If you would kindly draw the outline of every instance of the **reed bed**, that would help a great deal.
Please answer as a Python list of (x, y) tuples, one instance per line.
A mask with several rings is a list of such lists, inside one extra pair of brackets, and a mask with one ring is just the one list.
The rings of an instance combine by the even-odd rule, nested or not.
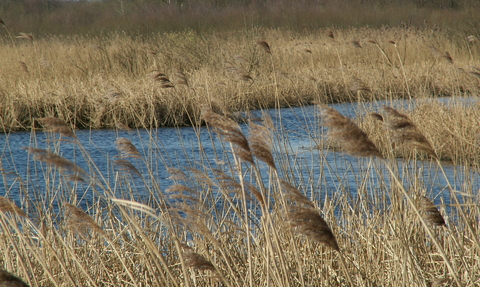
[[(444, 202), (445, 197), (433, 192), (433, 187), (419, 179), (419, 173), (402, 171), (395, 158), (394, 149), (410, 150), (411, 155), (407, 160), (416, 165), (418, 154), (442, 171), (441, 156), (432, 134), (424, 132), (423, 123), (415, 113), (386, 107), (381, 111), (383, 130), (370, 129), (367, 120), (359, 124), (322, 103), (318, 110), (320, 125), (329, 132), (313, 135), (312, 141), (333, 141), (341, 151), (335, 161), (341, 164), (355, 163), (360, 167), (356, 172), (337, 169), (335, 163), (327, 160), (328, 151), (314, 149), (300, 153), (290, 150), (284, 132), (274, 130), (269, 117), (249, 123), (249, 131), (243, 130), (228, 112), (218, 113), (208, 106), (201, 107), (201, 116), (209, 129), (199, 128), (198, 133), (210, 132), (212, 137), (222, 139), (209, 156), (204, 152), (185, 166), (174, 165), (175, 158), (162, 144), (162, 140), (153, 136), (145, 146), (136, 146), (127, 138), (117, 138), (118, 156), (108, 162), (112, 168), (103, 173), (76, 137), (62, 133), (69, 125), (58, 120), (42, 120), (53, 125), (46, 142), (47, 148), (27, 147), (25, 158), (30, 154), (28, 179), (16, 174), (9, 160), (2, 158), (2, 173), (6, 194), (0, 201), (2, 232), (0, 238), (1, 262), (4, 269), (0, 275), (1, 284), (8, 286), (158, 286), (477, 286), (480, 281), (478, 222), (478, 194), (472, 177), (467, 176), (459, 189), (445, 177), (444, 189), (450, 202)], [(327, 167), (335, 182), (325, 183), (327, 174), (313, 172), (313, 162)], [(82, 166), (61, 156), (63, 149), (76, 149), (76, 160), (82, 159)], [(168, 179), (159, 178), (159, 169), (165, 165), (170, 175)], [(356, 192), (352, 195), (347, 187), (349, 178), (354, 178)], [(464, 120), (450, 123), (455, 132), (463, 128)], [(459, 156), (458, 164), (468, 166), (472, 159)], [(380, 135), (390, 142), (390, 151), (381, 145)], [(19, 192), (21, 199), (14, 203), (10, 190)], [(185, 157), (192, 157), (188, 146), (179, 140), (185, 147)], [(467, 143), (471, 140), (465, 136), (456, 138)], [(162, 180), (168, 182), (168, 188), (160, 188)], [(46, 186), (40, 190), (36, 188), (40, 182)]]
[(291, 31), (280, 29), (254, 28), (237, 31), (203, 33), (190, 30), (145, 36), (115, 32), (102, 37), (72, 36), (55, 36), (39, 37), (24, 32), (1, 39), (2, 87), (0, 91), (0, 129), (5, 132), (43, 127), (34, 119), (54, 117), (64, 120), (74, 128), (146, 128), (166, 126), (203, 124), (199, 108), (206, 103), (213, 108), (222, 106), (233, 112), (259, 108), (294, 106), (310, 104), (316, 101), (324, 103), (352, 101), (370, 101), (403, 98), (478, 95), (480, 68), (477, 61), (480, 43), (475, 35), (461, 34), (426, 25), (419, 28), (403, 24), (395, 27), (371, 28), (324, 28), (306, 32)]

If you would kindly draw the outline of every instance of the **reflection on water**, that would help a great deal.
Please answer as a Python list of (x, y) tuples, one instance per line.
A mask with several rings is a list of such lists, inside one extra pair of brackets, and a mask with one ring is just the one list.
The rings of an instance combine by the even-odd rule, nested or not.
[[(41, 132), (22, 132), (0, 135), (1, 159), (4, 179), (0, 187), (0, 195), (7, 195), (19, 203), (28, 197), (32, 198), (47, 191), (53, 194), (45, 194), (44, 204), (52, 204), (44, 208), (56, 208), (55, 198), (71, 202), (75, 195), (79, 201), (87, 203), (93, 201), (96, 193), (103, 190), (90, 182), (84, 183), (73, 183), (62, 180), (57, 171), (35, 162), (32, 158), (22, 147), (31, 146), (51, 150), (72, 161), (94, 176), (96, 181), (105, 181), (115, 196), (144, 201), (147, 197), (156, 196), (152, 192), (164, 191), (173, 183), (166, 167), (180, 168), (189, 173), (188, 168), (201, 169), (205, 167), (220, 168), (232, 160), (229, 154), (223, 152), (222, 142), (205, 127), (193, 128), (162, 128), (151, 130), (117, 131), (109, 130), (76, 130), (80, 145), (65, 141), (57, 141), (58, 136)], [(388, 201), (386, 192), (389, 188), (390, 180), (386, 169), (380, 160), (365, 158), (355, 158), (341, 153), (325, 151), (314, 148), (321, 143), (323, 131), (318, 122), (316, 107), (305, 107), (266, 111), (276, 125), (275, 140), (275, 158), (282, 177), (287, 178), (309, 196), (321, 204), (327, 196), (332, 199), (346, 195), (353, 201), (360, 196), (369, 196), (373, 205)], [(422, 188), (438, 203), (451, 203), (451, 194), (447, 188), (447, 182), (440, 169), (435, 163), (428, 161), (405, 162), (397, 159), (392, 165), (397, 166), (401, 178), (415, 178), (414, 182), (408, 180), (405, 184), (416, 184), (405, 188)], [(143, 159), (128, 159), (138, 170), (142, 176), (133, 175), (127, 179), (118, 176), (119, 169), (111, 163), (119, 156), (114, 142), (120, 137), (128, 138), (144, 155)], [(479, 175), (471, 172), (467, 167), (442, 166), (453, 189), (466, 193), (476, 193), (479, 189)], [(365, 110), (376, 111), (383, 105), (393, 103), (377, 102), (360, 107), (356, 104), (338, 104), (332, 106), (346, 116), (353, 117)], [(407, 101), (396, 101), (393, 107), (413, 105)], [(126, 184), (130, 190), (135, 190), (135, 194), (123, 194)], [(262, 116), (262, 111), (252, 111), (251, 116)], [(264, 167), (264, 181), (268, 182), (268, 171)], [(248, 125), (242, 125), (242, 129), (248, 134)]]

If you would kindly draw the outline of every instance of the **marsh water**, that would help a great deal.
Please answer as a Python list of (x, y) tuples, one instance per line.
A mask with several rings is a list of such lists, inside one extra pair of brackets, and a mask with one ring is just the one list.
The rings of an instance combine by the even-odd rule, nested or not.
[[(75, 163), (89, 173), (101, 174), (111, 187), (112, 192), (118, 197), (140, 200), (144, 197), (152, 196), (150, 185), (145, 179), (154, 178), (157, 185), (156, 192), (166, 190), (173, 182), (166, 168), (171, 167), (180, 169), (187, 173), (192, 172), (188, 168), (201, 169), (205, 167), (222, 168), (231, 158), (231, 153), (221, 152), (228, 146), (223, 146), (217, 135), (211, 132), (205, 127), (183, 127), (179, 128), (162, 128), (147, 130), (77, 130), (76, 134), (81, 144), (75, 144), (67, 140), (60, 140), (58, 135), (39, 131), (29, 132), (19, 132), (0, 135), (0, 154), (3, 179), (0, 184), (0, 195), (9, 197), (19, 204), (27, 198), (32, 198), (46, 192), (52, 193), (48, 199), (43, 199), (45, 205), (51, 200), (52, 207), (56, 205), (54, 198), (59, 195), (63, 200), (72, 201), (72, 196), (77, 196), (77, 201), (89, 203), (94, 198), (95, 186), (88, 182), (66, 182), (55, 170), (37, 162), (24, 148), (33, 147), (51, 150)], [(315, 106), (274, 109), (262, 111), (251, 111), (247, 117), (262, 117), (266, 113), (271, 116), (274, 126), (274, 155), (281, 176), (287, 177), (307, 195), (317, 200), (322, 200), (327, 196), (333, 198), (341, 192), (345, 193), (355, 200), (359, 189), (365, 190), (372, 199), (383, 197), (382, 191), (389, 182), (387, 173), (381, 162), (367, 158), (356, 158), (337, 152), (319, 149), (324, 131), (319, 124), (318, 111)], [(450, 204), (452, 194), (446, 187), (448, 183), (438, 165), (430, 161), (403, 161), (398, 158), (394, 164), (405, 177), (416, 178), (418, 183), (437, 204)], [(445, 163), (442, 167), (454, 189), (464, 193), (477, 194), (480, 186), (479, 174), (466, 167)], [(119, 156), (115, 142), (120, 137), (130, 140), (143, 155), (142, 159), (129, 159), (139, 172), (130, 175), (128, 180), (119, 180), (119, 171), (112, 162)], [(408, 101), (380, 102), (364, 104), (336, 104), (331, 106), (344, 115), (352, 118), (366, 111), (373, 112), (378, 110), (384, 105), (413, 107), (416, 103)], [(126, 184), (135, 194), (124, 194)], [(242, 129), (248, 134), (248, 124), (241, 124)], [(264, 171), (268, 169), (265, 164), (260, 163)], [(450, 99), (440, 99), (449, 105)], [(268, 181), (268, 172), (265, 172), (265, 181)]]

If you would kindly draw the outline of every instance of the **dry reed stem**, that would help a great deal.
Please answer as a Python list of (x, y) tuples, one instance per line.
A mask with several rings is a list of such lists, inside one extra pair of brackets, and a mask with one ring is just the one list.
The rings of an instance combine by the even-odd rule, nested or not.
[(342, 115), (336, 110), (325, 105), (320, 104), (319, 107), (321, 113), (323, 125), (329, 128), (328, 134), (329, 139), (333, 140), (338, 143), (343, 151), (354, 156), (373, 156), (383, 158), (382, 155), (375, 145), (361, 129), (350, 119)]
[(217, 133), (221, 135), (223, 139), (233, 144), (234, 149), (234, 153), (238, 156), (243, 160), (252, 164), (254, 163), (251, 151), (249, 144), (238, 123), (233, 120), (226, 117), (213, 112), (211, 108), (203, 107), (202, 110), (202, 116), (205, 121), (210, 125), (215, 128)]
[[(9, 212), (22, 216), (26, 217), (26, 213), (20, 208), (12, 201), (7, 198), (0, 196), (0, 212)], [(1, 287), (1, 283), (0, 285)]]
[(55, 133), (59, 133), (64, 136), (68, 137), (75, 138), (75, 135), (72, 130), (70, 126), (63, 120), (59, 118), (53, 117), (47, 117), (45, 118), (37, 118), (36, 120), (42, 124), (46, 127), (48, 131)]
[(68, 229), (83, 236), (87, 236), (89, 229), (99, 234), (103, 234), (104, 233), (101, 227), (88, 215), (84, 211), (78, 207), (74, 205), (68, 203), (64, 203), (65, 209), (65, 217), (66, 219), (65, 224)]
[(446, 226), (445, 220), (444, 219), (440, 212), (435, 206), (433, 202), (428, 198), (424, 196), (421, 196), (419, 200), (420, 200), (420, 204), (419, 211), (421, 211), (424, 219), (431, 224), (435, 226)]
[(0, 270), (0, 287), (30, 287), (18, 277), (9, 272), (4, 270)]
[(437, 160), (438, 157), (431, 144), (425, 137), (414, 123), (405, 115), (390, 107), (385, 106), (383, 109), (385, 113), (384, 118), (384, 122), (387, 128), (391, 132), (392, 136), (392, 140), (395, 145), (409, 145), (414, 147), (417, 149), (425, 152)]

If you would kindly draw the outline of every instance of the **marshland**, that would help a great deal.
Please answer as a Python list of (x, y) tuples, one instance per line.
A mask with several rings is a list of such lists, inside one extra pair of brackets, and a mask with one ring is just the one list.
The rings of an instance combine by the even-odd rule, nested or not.
[(2, 176), (0, 187), (0, 286), (156, 286), (480, 286), (479, 193), (480, 169), (480, 43), (478, 5), (475, 1), (392, 1), (386, 4), (373, 1), (233, 2), (225, 1), (45, 1), (0, 1), (0, 84), (0, 169)]

